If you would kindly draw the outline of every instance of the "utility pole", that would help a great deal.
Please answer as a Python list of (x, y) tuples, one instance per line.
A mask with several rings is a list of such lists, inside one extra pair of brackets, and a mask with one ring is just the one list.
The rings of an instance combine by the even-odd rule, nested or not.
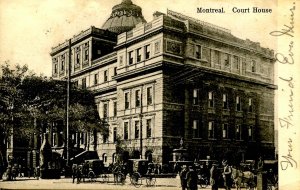
[(69, 43), (68, 47), (69, 51), (68, 62), (67, 85), (67, 100), (66, 117), (66, 135), (66, 155), (67, 159), (66, 162), (67, 168), (69, 165), (69, 109), (70, 97), (69, 99), (70, 93), (70, 83), (71, 67), (71, 39), (69, 39)]
[(144, 116), (142, 115), (143, 111), (143, 87), (142, 85), (141, 91), (141, 95), (140, 110), (140, 159), (142, 159), (143, 155), (142, 157), (143, 153), (143, 137), (142, 139), (143, 135), (142, 137), (143, 134), (142, 129), (144, 128), (142, 127), (143, 125), (142, 121), (143, 123), (142, 117)]

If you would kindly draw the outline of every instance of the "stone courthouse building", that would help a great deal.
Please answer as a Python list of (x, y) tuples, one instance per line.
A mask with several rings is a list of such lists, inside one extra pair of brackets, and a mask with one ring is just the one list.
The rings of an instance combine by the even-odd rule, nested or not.
[[(72, 134), (73, 139), (81, 142), (85, 148), (93, 149), (86, 144), (97, 142), (96, 150), (106, 164), (113, 162), (116, 157), (116, 142), (119, 138), (127, 155), (132, 158), (147, 158), (151, 155), (155, 163), (166, 163), (172, 159), (172, 151), (179, 147), (179, 142), (182, 137), (186, 149), (191, 153), (189, 159), (222, 159), (227, 153), (241, 160), (256, 159), (259, 154), (269, 159), (274, 157), (274, 92), (276, 88), (274, 84), (274, 54), (273, 50), (261, 47), (259, 43), (240, 39), (232, 35), (230, 30), (168, 10), (166, 14), (158, 12), (153, 13), (153, 20), (147, 23), (143, 16), (141, 8), (128, 0), (124, 0), (119, 4), (114, 6), (110, 15), (101, 28), (91, 27), (73, 37), (69, 40), (52, 48), (51, 52), (53, 69), (52, 76), (56, 79), (66, 79), (69, 64), (71, 67), (71, 80), (74, 85), (93, 90), (100, 118), (106, 121), (109, 131), (108, 135), (97, 134), (96, 139), (84, 133)], [(68, 58), (71, 51), (71, 64)]]

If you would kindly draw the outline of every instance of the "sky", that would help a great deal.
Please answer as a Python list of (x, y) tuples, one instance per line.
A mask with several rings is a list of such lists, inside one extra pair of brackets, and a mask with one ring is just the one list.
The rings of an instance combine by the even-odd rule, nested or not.
[[(122, 0), (0, 0), (0, 65), (8, 60), (13, 64), (17, 63), (21, 65), (27, 64), (31, 70), (38, 74), (42, 73), (47, 76), (51, 76), (51, 58), (49, 54), (52, 47), (56, 46), (91, 26), (99, 27), (99, 29), (109, 16), (114, 5), (119, 4)], [(272, 0), (268, 1), (261, 1), (253, 0), (249, 1), (229, 0), (210, 0), (205, 1), (201, 0), (132, 0), (134, 4), (136, 4), (142, 8), (142, 12), (146, 20), (150, 22), (153, 18), (152, 14), (156, 11), (166, 13), (168, 9), (190, 16), (197, 19), (230, 29), (233, 35), (243, 39), (247, 38), (253, 41), (260, 42), (263, 47), (267, 47), (272, 49), (276, 49), (276, 40), (268, 34), (276, 28), (276, 1)], [(232, 13), (232, 7), (243, 8), (248, 8), (252, 9), (253, 6), (272, 9), (272, 13), (268, 14), (248, 13), (244, 14), (240, 13)], [(224, 8), (225, 14), (207, 13), (197, 13), (197, 7), (208, 8)]]

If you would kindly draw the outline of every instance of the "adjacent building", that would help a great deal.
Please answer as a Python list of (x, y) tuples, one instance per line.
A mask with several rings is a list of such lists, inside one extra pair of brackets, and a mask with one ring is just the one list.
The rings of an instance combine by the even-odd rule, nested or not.
[[(168, 163), (172, 158), (173, 149), (178, 148), (180, 139), (183, 139), (184, 146), (191, 154), (189, 159), (221, 159), (228, 154), (239, 160), (256, 159), (259, 154), (269, 159), (274, 157), (274, 91), (276, 87), (274, 83), (274, 54), (273, 50), (261, 47), (259, 43), (240, 39), (232, 35), (230, 30), (186, 16), (170, 10), (165, 14), (155, 11), (152, 21), (146, 22), (143, 17), (141, 8), (128, 0), (124, 0), (119, 4), (113, 7), (111, 15), (101, 28), (92, 26), (52, 49), (51, 53), (52, 61), (52, 76), (56, 79), (66, 79), (69, 68), (72, 84), (82, 88), (93, 90), (100, 118), (106, 122), (109, 133), (105, 135), (100, 134), (92, 135), (85, 133), (72, 134), (72, 139), (84, 149), (95, 149), (106, 165), (116, 160), (116, 142), (121, 142), (124, 154), (128, 158), (148, 158), (157, 163)], [(96, 146), (88, 146), (94, 142)]]

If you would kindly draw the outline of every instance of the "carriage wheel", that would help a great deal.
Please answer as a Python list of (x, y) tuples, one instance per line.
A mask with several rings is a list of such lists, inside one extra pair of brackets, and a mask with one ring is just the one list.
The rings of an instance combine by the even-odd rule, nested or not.
[(91, 170), (88, 174), (88, 178), (89, 178), (91, 182), (95, 182), (96, 181), (95, 178), (96, 177), (94, 172), (92, 171)]
[(119, 184), (124, 185), (125, 181), (125, 177), (126, 178), (124, 174), (122, 173), (118, 173), (117, 176), (117, 184)]
[(132, 174), (131, 177), (131, 184), (135, 186), (136, 187), (140, 187), (142, 185), (141, 180), (141, 175), (137, 172), (136, 172)]
[(154, 186), (156, 182), (156, 180), (155, 176), (150, 176), (146, 178), (146, 182), (147, 186)]

